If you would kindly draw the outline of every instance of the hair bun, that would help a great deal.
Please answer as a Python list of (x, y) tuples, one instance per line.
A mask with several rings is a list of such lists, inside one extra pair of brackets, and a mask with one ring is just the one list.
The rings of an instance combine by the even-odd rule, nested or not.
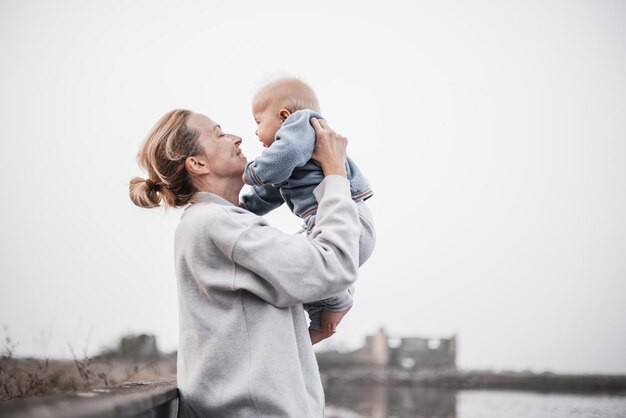
[(155, 184), (153, 180), (147, 179), (145, 180), (140, 177), (136, 177), (131, 180), (129, 186), (129, 195), (134, 204), (140, 207), (149, 208), (159, 207), (163, 193), (154, 193), (159, 190), (159, 185)]
[(150, 179), (149, 178), (145, 180), (145, 182), (150, 192), (157, 191), (158, 188), (156, 183)]
[(181, 207), (188, 204), (196, 190), (191, 179), (186, 170), (185, 163), (187, 157), (197, 155), (203, 152), (203, 148), (199, 142), (200, 133), (195, 129), (187, 126), (187, 119), (193, 113), (189, 110), (177, 109), (165, 114), (154, 126), (142, 144), (137, 155), (137, 161), (140, 167), (147, 173), (149, 178), (134, 177), (130, 182), (129, 189), (129, 197), (137, 206), (149, 208), (158, 206), (163, 202), (168, 207)]

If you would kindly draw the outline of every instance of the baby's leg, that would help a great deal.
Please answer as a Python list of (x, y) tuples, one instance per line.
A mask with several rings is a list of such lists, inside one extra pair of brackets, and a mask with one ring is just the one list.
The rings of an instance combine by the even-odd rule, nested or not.
[(322, 332), (321, 313), (324, 306), (322, 302), (318, 301), (319, 302), (307, 303), (303, 305), (308, 314), (310, 320), (309, 329), (316, 330)]
[(376, 240), (376, 236), (373, 219), (370, 211), (365, 202), (361, 200), (356, 202), (361, 228), (361, 233), (359, 241), (359, 266), (362, 266), (370, 257), (374, 249)]
[[(310, 321), (309, 331), (312, 343), (315, 344), (333, 335), (336, 331), (337, 327), (343, 318), (348, 312), (352, 305), (352, 296), (354, 292), (354, 286), (343, 294), (318, 302), (303, 304), (309, 315)], [(361, 233), (359, 241), (359, 266), (363, 264), (372, 254), (375, 244), (376, 239), (373, 220), (371, 213), (363, 200), (356, 202), (358, 212), (361, 226)], [(310, 233), (315, 221), (314, 217), (304, 221), (307, 226), (307, 233)]]
[(339, 295), (316, 302), (303, 304), (307, 311), (310, 319), (309, 331), (311, 338), (313, 344), (330, 337), (336, 332), (337, 327), (352, 305), (352, 294), (349, 289)]
[[(352, 305), (352, 299), (354, 292), (354, 286), (344, 294), (321, 301), (321, 308), (316, 309), (313, 313), (309, 312), (311, 319), (311, 326), (309, 329), (310, 336), (313, 344), (329, 337), (335, 333), (340, 322), (350, 309)], [(356, 202), (361, 226), (361, 233), (359, 241), (359, 267), (369, 258), (374, 250), (376, 238), (373, 219), (370, 211), (363, 200)]]
[[(333, 335), (336, 331), (339, 324), (343, 318), (348, 312), (352, 306), (353, 300), (351, 290), (346, 290), (341, 294), (318, 302), (322, 307), (319, 313), (319, 320), (320, 330), (309, 330), (312, 341), (315, 345), (315, 341), (320, 341)], [(318, 324), (316, 315), (314, 315), (316, 325)]]
[(305, 303), (304, 307), (307, 312), (309, 316), (310, 321), (309, 328), (309, 334), (313, 345), (333, 335), (334, 334), (330, 332), (326, 332), (322, 331), (322, 316), (323, 302), (316, 302), (312, 303)]
[(321, 318), (322, 328), (323, 332), (330, 333), (335, 333), (338, 325), (350, 309), (350, 307), (341, 311), (333, 311), (323, 310), (321, 313)]
[(333, 334), (334, 333), (330, 333), (309, 329), (309, 333), (312, 345), (314, 345), (332, 336)]
[(350, 307), (342, 311), (337, 312), (322, 310), (320, 316), (322, 331), (317, 330), (309, 328), (309, 332), (312, 344), (314, 344), (332, 336), (336, 331), (337, 327), (343, 318), (348, 312), (350, 309)]

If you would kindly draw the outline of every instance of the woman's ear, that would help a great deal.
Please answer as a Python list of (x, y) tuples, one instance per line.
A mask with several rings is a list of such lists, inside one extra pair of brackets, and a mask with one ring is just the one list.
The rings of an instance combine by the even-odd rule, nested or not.
[(209, 173), (208, 165), (206, 160), (199, 156), (192, 156), (187, 158), (185, 161), (185, 167), (188, 173), (196, 175), (201, 175)]
[(279, 116), (282, 122), (284, 122), (291, 114), (292, 113), (288, 110), (283, 108), (279, 112)]

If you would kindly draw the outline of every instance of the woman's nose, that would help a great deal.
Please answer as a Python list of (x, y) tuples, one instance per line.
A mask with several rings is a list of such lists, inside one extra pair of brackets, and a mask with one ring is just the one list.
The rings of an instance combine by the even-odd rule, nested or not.
[(258, 136), (258, 128), (255, 132), (255, 135)]

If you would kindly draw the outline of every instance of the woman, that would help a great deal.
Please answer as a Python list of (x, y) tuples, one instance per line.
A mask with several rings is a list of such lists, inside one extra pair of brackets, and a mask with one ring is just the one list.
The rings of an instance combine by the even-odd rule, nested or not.
[(179, 299), (180, 334), (178, 355), (179, 417), (323, 417), (324, 397), (317, 365), (308, 332), (302, 304), (326, 298), (346, 290), (356, 280), (360, 229), (356, 207), (352, 200), (344, 166), (347, 140), (333, 132), (323, 120), (311, 119), (317, 139), (313, 157), (322, 167), (325, 179), (314, 192), (319, 203), (316, 226), (308, 236), (286, 234), (269, 226), (265, 220), (239, 207), (239, 193), (243, 186), (241, 178), (247, 160), (239, 148), (243, 139), (223, 132), (220, 126), (206, 116), (183, 110), (176, 110), (166, 114), (156, 125), (140, 148), (137, 162), (148, 172), (148, 179), (134, 178), (130, 184), (130, 198), (140, 207), (157, 207), (163, 200), (170, 208), (188, 205), (176, 230), (175, 257)]

